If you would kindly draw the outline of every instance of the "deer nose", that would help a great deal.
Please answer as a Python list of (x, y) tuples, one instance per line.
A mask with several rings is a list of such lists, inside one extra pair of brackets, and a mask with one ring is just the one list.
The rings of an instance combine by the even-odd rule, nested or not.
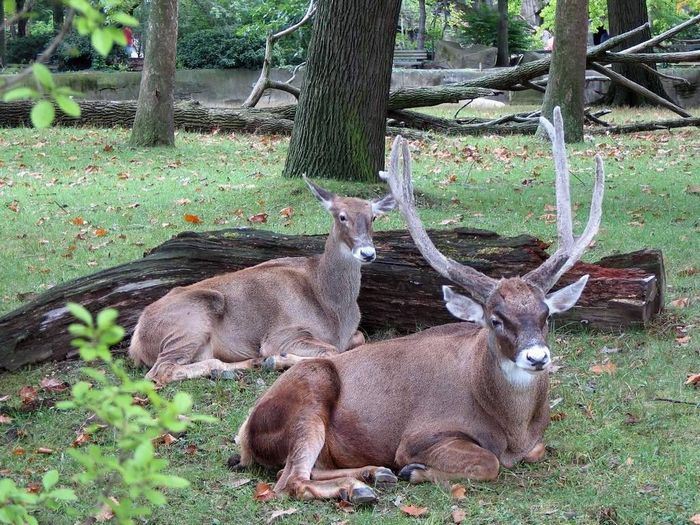
[(376, 252), (374, 247), (364, 247), (360, 249), (360, 255), (363, 262), (371, 262), (375, 260), (376, 256)]
[(550, 359), (549, 350), (546, 346), (537, 345), (527, 349), (525, 352), (525, 356), (528, 364), (538, 370), (542, 369), (549, 364)]

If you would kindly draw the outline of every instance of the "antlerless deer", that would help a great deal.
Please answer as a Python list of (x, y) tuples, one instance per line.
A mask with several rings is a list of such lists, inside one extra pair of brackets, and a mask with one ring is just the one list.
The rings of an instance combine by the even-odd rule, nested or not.
[(215, 370), (226, 371), (247, 368), (261, 364), (271, 368), (284, 368), (304, 359), (336, 354), (364, 343), (364, 337), (357, 329), (360, 319), (357, 298), (360, 290), (361, 264), (374, 261), (376, 254), (372, 239), (372, 222), (377, 215), (390, 211), (396, 204), (391, 194), (374, 201), (337, 196), (304, 178), (311, 191), (334, 218), (323, 254), (310, 257), (280, 258), (235, 272), (214, 277), (189, 286), (176, 288), (144, 310), (135, 329), (129, 352), (132, 358), (151, 367), (147, 377), (161, 383), (204, 376)]
[[(444, 296), (449, 312), (468, 323), (448, 324), (405, 337), (367, 345), (329, 359), (305, 361), (283, 374), (256, 404), (237, 434), (242, 456), (229, 459), (232, 468), (258, 464), (283, 468), (274, 491), (285, 492), (297, 498), (348, 498), (355, 503), (369, 503), (377, 498), (366, 482), (396, 482), (394, 474), (413, 483), (459, 479), (490, 480), (497, 477), (500, 465), (510, 467), (519, 461), (536, 462), (544, 456), (543, 433), (549, 422), (547, 367), (551, 359), (546, 340), (549, 316), (574, 306), (589, 276), (546, 296), (562, 274), (576, 262), (595, 235), (600, 223), (604, 181), (602, 161), (598, 158), (589, 222), (580, 238), (573, 237), (568, 173), (561, 117), (558, 107), (554, 113), (555, 126), (542, 119), (552, 139), (555, 163), (559, 248), (543, 265), (522, 277), (495, 280), (443, 256), (430, 241), (416, 213), (412, 187), (410, 157), (407, 145), (399, 136), (393, 144), (389, 173), (383, 175), (389, 183), (417, 247), (434, 269), (470, 294), (470, 299), (444, 287)], [(403, 172), (399, 173), (399, 154), (403, 155)]]

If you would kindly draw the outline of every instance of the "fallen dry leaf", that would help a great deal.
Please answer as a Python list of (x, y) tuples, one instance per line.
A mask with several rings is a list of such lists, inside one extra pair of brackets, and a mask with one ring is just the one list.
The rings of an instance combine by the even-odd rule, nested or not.
[(184, 214), (184, 220), (187, 222), (194, 224), (200, 224), (203, 222), (199, 216), (194, 214)]
[(18, 447), (13, 450), (13, 454), (16, 456), (21, 456), (25, 454), (25, 450), (23, 448), (19, 447)]
[(154, 445), (158, 446), (159, 445), (163, 445), (168, 446), (179, 440), (169, 433), (161, 435), (153, 440)]
[(97, 228), (96, 230), (95, 228), (94, 235), (97, 237), (102, 237), (107, 235), (108, 234), (108, 230), (103, 228)]
[(700, 185), (696, 184), (691, 184), (686, 187), (686, 193), (693, 194), (700, 194)]
[(670, 305), (675, 308), (685, 308), (689, 305), (690, 299), (687, 297), (683, 297), (685, 298), (680, 298), (672, 301), (671, 300)]
[(269, 501), (276, 498), (276, 495), (271, 487), (268, 483), (260, 482), (256, 485), (253, 497), (254, 501), (264, 502)]
[(680, 276), (689, 277), (697, 274), (700, 273), (700, 269), (694, 266), (689, 266), (679, 271), (678, 274)]
[(558, 412), (556, 413), (550, 414), (550, 421), (561, 421), (566, 418), (566, 414), (563, 412)]
[(84, 432), (80, 432), (74, 441), (72, 442), (71, 447), (76, 448), (90, 440), (90, 435)]
[(245, 485), (251, 482), (251, 479), (245, 478), (241, 478), (239, 479), (233, 479), (230, 481), (224, 483), (225, 486), (231, 488), (235, 489)]
[(461, 215), (456, 217), (442, 220), (439, 225), (451, 225), (460, 223), (463, 219)]
[[(106, 503), (102, 505), (102, 506), (99, 512), (95, 516), (95, 521), (100, 522), (106, 522), (110, 520), (114, 517), (114, 513), (109, 505)], [(113, 497), (108, 498), (116, 505), (120, 503)]]
[(198, 449), (198, 447), (194, 444), (188, 444), (185, 448), (185, 453), (191, 455), (193, 455), (197, 453)]
[(696, 387), (700, 386), (700, 373), (695, 373), (697, 374), (688, 374), (687, 379), (685, 383), (687, 385), (692, 385)]
[(0, 414), (0, 424), (8, 424), (12, 422), (12, 418), (4, 414)]
[(7, 205), (7, 208), (16, 213), (19, 212), (19, 203), (17, 200), (13, 200), (10, 204)]
[(81, 226), (85, 224), (85, 220), (82, 217), (78, 216), (76, 217), (75, 217), (70, 221), (72, 224), (77, 226)]
[(40, 492), (42, 487), (41, 484), (37, 483), (29, 483), (26, 488), (27, 492), (35, 494)]
[(113, 145), (109, 144), (105, 144), (104, 148), (103, 149), (104, 152), (112, 152), (114, 148)]
[(259, 213), (254, 215), (253, 215), (248, 218), (248, 221), (252, 223), (265, 223), (267, 222), (268, 214), (266, 213)]
[(284, 218), (290, 219), (294, 216), (294, 211), (292, 207), (285, 207), (279, 211), (279, 215)]
[(615, 373), (617, 369), (617, 365), (609, 361), (605, 363), (593, 365), (590, 369), (590, 371), (597, 375), (600, 375), (604, 373), (611, 375)]
[(176, 203), (177, 204), (182, 206), (187, 205), (191, 203), (191, 200), (187, 198), (180, 198), (175, 201)]
[(465, 519), (466, 517), (466, 513), (464, 510), (460, 509), (456, 509), (452, 511), (451, 515), (453, 522), (453, 523), (458, 524), (462, 523)]
[(624, 420), (624, 424), (629, 425), (633, 425), (639, 423), (640, 419), (635, 415), (631, 413), (626, 413), (625, 419)]
[(450, 490), (452, 498), (456, 500), (461, 500), (465, 498), (466, 490), (464, 486), (460, 484), (454, 484), (456, 485), (452, 485)]
[(142, 406), (147, 406), (150, 402), (148, 398), (146, 397), (141, 397), (134, 395), (132, 398), (132, 403), (133, 405)]
[(66, 390), (71, 386), (66, 382), (62, 381), (56, 378), (46, 377), (40, 381), (40, 385), (42, 389), (54, 392), (60, 392)]
[(687, 335), (685, 336), (680, 336), (675, 338), (675, 342), (680, 346), (687, 346), (691, 339), (691, 337)]
[(290, 509), (274, 511), (270, 516), (266, 522), (269, 525), (278, 520), (279, 518), (293, 514), (297, 512), (297, 508), (290, 508)]
[(50, 448), (44, 447), (39, 447), (36, 451), (36, 453), (49, 455), (52, 454), (53, 454), (54, 450)]
[(404, 505), (399, 508), (404, 513), (413, 517), (418, 517), (423, 515), (428, 512), (428, 507), (421, 507), (413, 505)]
[(37, 395), (37, 389), (32, 386), (25, 386), (20, 389), (19, 394), (22, 404), (29, 404), (33, 403), (36, 399)]

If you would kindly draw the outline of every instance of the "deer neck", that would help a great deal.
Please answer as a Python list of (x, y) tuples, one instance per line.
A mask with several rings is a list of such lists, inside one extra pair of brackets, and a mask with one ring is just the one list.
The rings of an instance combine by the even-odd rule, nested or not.
[(318, 284), (319, 290), (329, 303), (334, 304), (341, 308), (351, 304), (356, 304), (360, 289), (361, 277), (361, 264), (341, 240), (334, 224), (332, 229), (326, 241), (324, 251), (320, 258), (318, 268)]

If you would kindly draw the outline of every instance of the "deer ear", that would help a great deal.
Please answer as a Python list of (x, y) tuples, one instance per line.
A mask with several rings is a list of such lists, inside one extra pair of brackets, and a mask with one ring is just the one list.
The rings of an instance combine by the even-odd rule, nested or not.
[(327, 210), (330, 210), (332, 206), (334, 198), (335, 197), (333, 193), (323, 188), (316, 184), (304, 175), (301, 175), (311, 191)]
[(380, 199), (371, 201), (372, 211), (375, 215), (383, 214), (388, 212), (395, 208), (396, 202), (392, 194), (390, 193)]
[(574, 283), (548, 295), (545, 298), (545, 302), (549, 310), (550, 315), (566, 311), (573, 307), (580, 297), (589, 277), (588, 275), (584, 275)]
[(465, 296), (456, 293), (448, 286), (442, 286), (443, 297), (449, 312), (454, 316), (465, 321), (473, 322), (481, 326), (485, 326), (484, 312), (483, 307), (475, 301)]

